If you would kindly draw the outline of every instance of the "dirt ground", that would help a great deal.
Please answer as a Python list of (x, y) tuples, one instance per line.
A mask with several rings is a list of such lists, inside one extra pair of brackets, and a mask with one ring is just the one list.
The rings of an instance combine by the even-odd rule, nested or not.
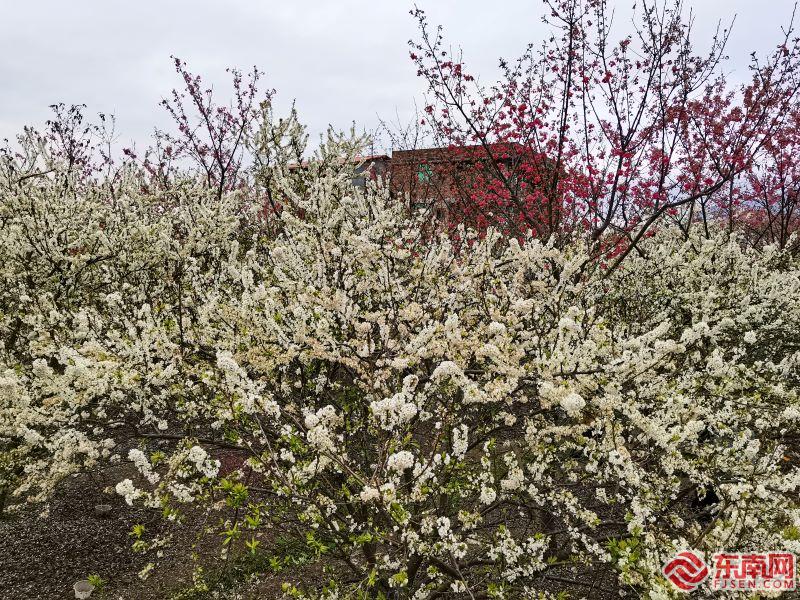
[[(0, 536), (5, 550), (0, 555), (0, 600), (60, 600), (74, 598), (73, 583), (96, 574), (106, 582), (104, 589), (93, 593), (90, 600), (203, 600), (210, 598), (237, 600), (262, 600), (282, 597), (281, 583), (288, 580), (297, 583), (319, 579), (322, 575), (316, 567), (299, 568), (276, 575), (264, 574), (239, 583), (224, 594), (185, 594), (191, 586), (196, 565), (218, 564), (219, 539), (203, 535), (202, 520), (187, 518), (181, 526), (168, 525), (158, 512), (129, 506), (116, 494), (102, 491), (125, 477), (123, 472), (108, 471), (69, 478), (61, 484), (51, 502), (47, 516), (40, 515), (40, 509), (31, 507), (0, 519)], [(144, 582), (137, 574), (154, 558), (132, 552), (131, 528), (137, 524), (145, 525), (148, 538), (171, 527), (169, 532), (183, 550), (192, 546), (196, 555), (196, 562), (167, 548), (150, 576)], [(109, 516), (98, 516), (95, 506), (107, 503), (114, 508)]]
[[(150, 531), (156, 532), (165, 525), (158, 514), (129, 506), (118, 496), (103, 493), (103, 488), (113, 484), (113, 475), (108, 473), (103, 476), (96, 475), (69, 479), (61, 485), (50, 505), (49, 515), (41, 516), (38, 508), (29, 508), (0, 520), (0, 536), (6, 549), (0, 556), (0, 598), (41, 599), (54, 599), (74, 598), (73, 583), (90, 575), (98, 575), (108, 583), (105, 597), (144, 600), (168, 598), (172, 589), (179, 588), (183, 580), (190, 580), (192, 570), (176, 561), (167, 574), (158, 572), (148, 581), (142, 582), (136, 574), (149, 562), (149, 558), (132, 553), (130, 531), (134, 524), (142, 524)], [(95, 505), (110, 504), (113, 508), (112, 513), (104, 517), (96, 514)], [(169, 565), (170, 559), (168, 555), (164, 561)], [(95, 593), (91, 598), (103, 597)]]

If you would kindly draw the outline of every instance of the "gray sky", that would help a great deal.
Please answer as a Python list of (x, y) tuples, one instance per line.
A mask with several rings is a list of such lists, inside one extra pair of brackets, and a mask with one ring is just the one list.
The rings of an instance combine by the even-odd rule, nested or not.
[[(353, 120), (362, 128), (374, 128), (378, 115), (389, 120), (408, 118), (423, 88), (408, 57), (407, 40), (415, 35), (415, 23), (408, 13), (413, 3), (403, 0), (107, 0), (0, 0), (0, 138), (13, 136), (26, 124), (40, 125), (49, 116), (48, 105), (57, 102), (88, 104), (89, 113), (115, 113), (121, 142), (146, 143), (153, 126), (168, 124), (158, 101), (178, 84), (169, 56), (175, 54), (188, 62), (190, 70), (203, 74), (220, 91), (227, 90), (225, 66), (247, 68), (255, 64), (266, 73), (266, 87), (276, 87), (279, 108), (296, 99), (300, 115), (314, 135), (330, 124), (346, 129)], [(487, 81), (494, 77), (499, 56), (516, 57), (528, 42), (542, 38), (542, 0), (417, 0), (433, 24), (443, 23), (447, 40), (462, 47), (468, 67)], [(709, 39), (718, 20), (738, 15), (729, 47), (728, 71), (737, 79), (747, 77), (747, 62), (750, 51), (768, 52), (778, 40), (780, 26), (788, 21), (795, 0), (686, 0), (695, 11), (697, 41)], [(635, 0), (617, 0), (622, 15)]]

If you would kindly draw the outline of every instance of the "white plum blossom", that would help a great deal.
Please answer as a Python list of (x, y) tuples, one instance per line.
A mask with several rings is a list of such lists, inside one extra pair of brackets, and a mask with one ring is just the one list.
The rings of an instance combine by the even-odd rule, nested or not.
[(198, 472), (207, 477), (212, 477), (216, 475), (220, 465), (219, 461), (211, 458), (209, 456), (205, 449), (197, 445), (193, 445), (189, 450), (186, 456), (186, 460), (194, 465), (194, 466)]
[(138, 449), (131, 449), (128, 455), (128, 459), (131, 460), (137, 469), (151, 484), (155, 484), (160, 480), (160, 476), (152, 470), (150, 462), (142, 451)]
[(359, 494), (361, 501), (366, 503), (378, 500), (380, 499), (381, 495), (380, 491), (377, 488), (369, 486), (365, 486)]
[(116, 484), (115, 490), (118, 495), (123, 496), (125, 501), (128, 505), (132, 505), (134, 500), (141, 495), (141, 491), (136, 489), (133, 483), (130, 479), (125, 479)]
[(782, 418), (788, 421), (800, 421), (800, 406), (796, 405), (787, 406), (782, 413)]
[(581, 410), (585, 407), (586, 403), (582, 396), (576, 392), (573, 391), (563, 396), (560, 400), (560, 405), (567, 413), (573, 416), (579, 414)]
[(494, 502), (497, 498), (497, 494), (495, 489), (487, 485), (482, 485), (481, 487), (479, 499), (481, 504), (488, 505)]
[(372, 402), (370, 407), (375, 418), (380, 424), (381, 428), (392, 430), (396, 427), (404, 425), (411, 421), (417, 414), (418, 410), (415, 404), (411, 401), (405, 392), (401, 392), (391, 397)]
[(459, 378), (464, 375), (462, 371), (458, 366), (458, 365), (451, 361), (444, 361), (436, 367), (431, 375), (431, 380), (436, 381), (441, 381), (450, 378)]
[(468, 436), (469, 432), (467, 426), (462, 424), (453, 430), (453, 456), (459, 460), (463, 459), (466, 454), (468, 447)]
[(415, 463), (414, 455), (410, 451), (403, 450), (393, 454), (388, 458), (387, 465), (388, 470), (394, 472), (401, 473), (404, 471), (413, 467)]

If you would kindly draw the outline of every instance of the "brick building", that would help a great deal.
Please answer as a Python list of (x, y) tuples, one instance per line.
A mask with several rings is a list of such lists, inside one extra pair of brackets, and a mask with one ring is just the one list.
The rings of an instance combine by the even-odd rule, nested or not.
[[(519, 144), (505, 143), (446, 148), (442, 147), (393, 151), (391, 155), (379, 154), (356, 157), (353, 186), (363, 187), (369, 179), (384, 178), (388, 177), (393, 195), (408, 204), (408, 209), (425, 208), (431, 209), (439, 217), (452, 214), (452, 208), (460, 199), (469, 203), (477, 191), (483, 195), (492, 185), (498, 190), (497, 197), (510, 196), (517, 198), (542, 185), (538, 180), (546, 172), (548, 161), (541, 159), (529, 160), (531, 154), (528, 148)], [(493, 212), (495, 208), (488, 208), (486, 212)]]
[(506, 144), (493, 144), (486, 147), (479, 145), (454, 148), (434, 148), (394, 151), (391, 158), (391, 184), (393, 191), (408, 196), (412, 208), (421, 205), (441, 204), (445, 206), (454, 199), (468, 195), (477, 178), (491, 178), (496, 176), (497, 165), (503, 166), (510, 172), (515, 161), (521, 154), (523, 147)]

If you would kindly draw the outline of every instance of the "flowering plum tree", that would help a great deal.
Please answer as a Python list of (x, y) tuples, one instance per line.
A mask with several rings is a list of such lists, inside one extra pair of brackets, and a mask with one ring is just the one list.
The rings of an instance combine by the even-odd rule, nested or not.
[(780, 247), (788, 247), (796, 238), (791, 235), (800, 228), (799, 184), (797, 169), (798, 161), (798, 109), (794, 106), (785, 123), (765, 144), (762, 160), (756, 163), (731, 185), (718, 204), (724, 221), (728, 223), (729, 229), (740, 229), (746, 232), (750, 243), (756, 245), (761, 243), (776, 244)]

